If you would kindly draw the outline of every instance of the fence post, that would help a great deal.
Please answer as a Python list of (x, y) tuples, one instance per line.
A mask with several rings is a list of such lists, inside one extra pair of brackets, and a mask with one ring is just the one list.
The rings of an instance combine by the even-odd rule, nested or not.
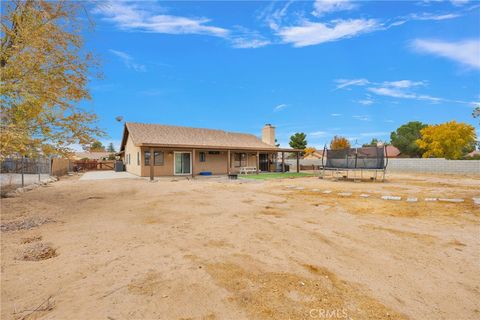
[(37, 167), (38, 179), (39, 184), (41, 180), (40, 167), (40, 158), (38, 158), (37, 163)]
[(24, 157), (22, 154), (21, 169), (21, 175), (22, 187), (24, 187)]

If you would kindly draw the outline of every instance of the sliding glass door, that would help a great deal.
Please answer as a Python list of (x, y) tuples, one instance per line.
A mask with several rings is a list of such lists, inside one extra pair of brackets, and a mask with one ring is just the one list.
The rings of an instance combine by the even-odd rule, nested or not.
[(187, 175), (191, 174), (191, 153), (189, 152), (175, 152), (174, 155), (175, 159), (174, 160), (174, 174), (177, 175)]

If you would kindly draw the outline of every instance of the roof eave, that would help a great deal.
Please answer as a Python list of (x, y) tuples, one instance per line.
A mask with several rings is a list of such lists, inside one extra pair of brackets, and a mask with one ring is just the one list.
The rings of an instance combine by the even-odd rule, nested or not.
[(279, 147), (250, 147), (222, 146), (200, 145), (189, 145), (167, 144), (145, 143), (141, 143), (136, 146), (141, 147), (154, 147), (177, 148), (200, 149), (210, 149), (233, 150), (244, 150), (261, 151), (284, 152), (303, 152), (303, 150), (301, 149), (277, 148)]

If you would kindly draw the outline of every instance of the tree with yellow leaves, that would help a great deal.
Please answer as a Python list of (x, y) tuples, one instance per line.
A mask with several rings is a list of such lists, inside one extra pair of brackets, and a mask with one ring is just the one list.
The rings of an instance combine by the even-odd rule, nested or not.
[(330, 144), (330, 149), (333, 150), (337, 150), (346, 149), (351, 147), (350, 142), (344, 137), (338, 136), (334, 136)]
[(0, 86), (1, 108), (0, 121), (1, 128), (0, 137), (0, 153), (3, 157), (15, 154), (34, 156), (38, 154), (69, 154), (71, 144), (90, 145), (96, 137), (104, 134), (96, 125), (96, 115), (91, 112), (78, 108), (77, 103), (90, 97), (87, 87), (88, 80), (97, 64), (90, 53), (84, 52), (81, 32), (84, 21), (77, 16), (83, 4), (75, 1), (14, 0), (2, 3), (2, 10), (0, 68), (1, 75)]
[(435, 125), (429, 125), (421, 130), (421, 138), (416, 141), (417, 145), (424, 150), (423, 158), (436, 157), (450, 159), (461, 159), (465, 154), (474, 150), (476, 142), (476, 135), (474, 126), (464, 123), (457, 123), (455, 120), (441, 124)]
[(313, 155), (316, 151), (316, 149), (312, 147), (306, 147), (303, 152), (304, 156), (308, 156)]

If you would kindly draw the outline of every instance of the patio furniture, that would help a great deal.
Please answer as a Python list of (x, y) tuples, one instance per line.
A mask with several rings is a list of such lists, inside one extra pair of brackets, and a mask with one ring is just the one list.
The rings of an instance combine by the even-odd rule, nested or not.
[(236, 180), (238, 177), (238, 175), (236, 174), (228, 174), (228, 179), (231, 180)]
[(241, 167), (239, 173), (242, 174), (257, 173), (257, 168), (255, 167)]

